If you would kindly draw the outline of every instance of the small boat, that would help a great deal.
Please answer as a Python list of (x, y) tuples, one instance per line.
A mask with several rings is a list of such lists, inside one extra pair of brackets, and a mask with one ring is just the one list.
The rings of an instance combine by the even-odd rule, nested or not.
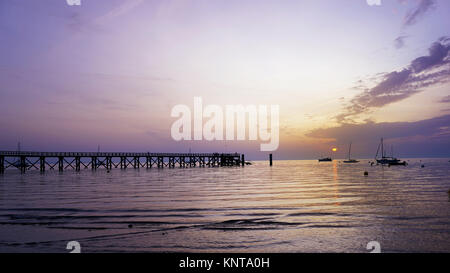
[[(406, 166), (407, 164), (407, 162), (405, 161), (401, 161), (401, 160), (394, 157), (392, 151), (392, 155), (389, 157), (385, 155), (383, 140), (383, 138), (381, 138), (381, 141), (378, 147), (377, 152), (375, 158), (377, 164), (392, 166)], [(378, 159), (378, 155), (379, 153), (381, 147), (381, 157), (382, 158)]]
[(252, 165), (252, 162), (247, 161), (246, 160), (245, 165)]
[(324, 158), (318, 159), (319, 162), (330, 162), (333, 160), (329, 157)]
[(409, 164), (405, 161), (400, 161), (400, 160), (396, 162), (392, 162), (387, 165), (391, 166), (405, 166)]
[(351, 146), (352, 144), (351, 141), (349, 147), (348, 160), (342, 161), (345, 163), (357, 163), (360, 161), (353, 159), (351, 159)]

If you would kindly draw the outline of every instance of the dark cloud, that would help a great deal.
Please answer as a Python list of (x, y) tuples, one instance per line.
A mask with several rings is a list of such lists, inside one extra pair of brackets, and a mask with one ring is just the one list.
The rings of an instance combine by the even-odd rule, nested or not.
[(409, 26), (415, 24), (421, 17), (435, 6), (435, 0), (420, 0), (417, 6), (406, 14), (404, 18), (404, 24), (405, 26)]
[(448, 96), (447, 96), (441, 99), (439, 102), (444, 103), (450, 103), (450, 95)]
[(397, 37), (394, 41), (394, 45), (396, 49), (400, 49), (404, 47), (405, 45), (405, 39), (409, 36), (401, 36)]
[(450, 153), (450, 114), (438, 117), (414, 122), (391, 122), (377, 123), (370, 121), (360, 124), (343, 124), (337, 127), (316, 129), (307, 134), (308, 137), (330, 139), (334, 139), (336, 143), (344, 145), (350, 141), (353, 141), (356, 147), (355, 152), (364, 155), (370, 155), (375, 152), (378, 143), (381, 137), (387, 138), (387, 143), (395, 144), (396, 150), (401, 151), (403, 155), (414, 156), (448, 156)]
[(337, 127), (315, 129), (306, 135), (310, 137), (325, 138), (333, 138), (340, 142), (346, 142), (350, 139), (378, 139), (383, 136), (387, 138), (398, 138), (416, 136), (436, 136), (442, 133), (443, 128), (450, 132), (450, 114), (438, 117), (414, 122), (392, 122), (376, 123), (372, 121), (368, 121), (362, 124), (343, 124)]
[[(418, 73), (435, 66), (441, 65), (448, 61), (446, 58), (449, 52), (450, 46), (444, 42), (438, 41), (440, 42), (433, 43), (429, 50), (429, 55), (420, 57), (412, 61), (411, 66), (415, 73)], [(443, 41), (448, 40), (447, 38)]]
[(337, 121), (343, 123), (348, 122), (350, 118), (369, 111), (375, 108), (379, 108), (389, 104), (395, 102), (405, 99), (423, 90), (423, 88), (436, 84), (448, 81), (450, 76), (449, 58), (450, 44), (450, 38), (444, 37), (437, 42), (433, 43), (429, 49), (429, 54), (415, 59), (406, 67), (400, 71), (395, 71), (381, 75), (379, 83), (374, 88), (359, 88), (365, 91), (357, 95), (351, 100), (349, 105), (345, 107), (344, 112), (336, 116)]

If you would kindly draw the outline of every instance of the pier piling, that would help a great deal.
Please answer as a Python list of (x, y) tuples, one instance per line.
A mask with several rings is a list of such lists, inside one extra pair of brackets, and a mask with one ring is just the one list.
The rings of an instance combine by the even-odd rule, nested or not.
[(270, 166), (274, 165), (273, 164), (272, 159), (272, 154), (269, 155)]
[(75, 157), (75, 167), (76, 171), (80, 171), (80, 164), (81, 166), (80, 161), (80, 157)]
[(5, 169), (4, 162), (5, 158), (4, 156), (0, 156), (0, 174), (3, 174)]
[(63, 156), (59, 156), (58, 159), (58, 168), (59, 172), (63, 172), (64, 166), (64, 158)]
[(45, 172), (45, 166), (46, 168), (45, 163), (45, 157), (42, 157), (41, 155), (40, 160), (40, 170), (41, 172)]

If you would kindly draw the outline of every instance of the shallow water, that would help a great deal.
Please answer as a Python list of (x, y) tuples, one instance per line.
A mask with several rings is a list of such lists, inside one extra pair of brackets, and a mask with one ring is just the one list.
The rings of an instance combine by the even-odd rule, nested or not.
[[(104, 170), (59, 173), (51, 170), (44, 174), (33, 170), (23, 175), (13, 170), (0, 176), (0, 252), (68, 252), (65, 245), (74, 239), (80, 243), (82, 252), (350, 252), (368, 252), (365, 247), (369, 241), (379, 241), (382, 252), (450, 252), (450, 204), (447, 192), (450, 188), (450, 164), (447, 159), (410, 159), (408, 167), (371, 167), (366, 159), (357, 164), (345, 164), (340, 162), (322, 163), (315, 161), (275, 161), (273, 167), (269, 167), (267, 162), (255, 162), (253, 166), (224, 168), (112, 170), (109, 174)], [(370, 172), (366, 178), (364, 171)]]

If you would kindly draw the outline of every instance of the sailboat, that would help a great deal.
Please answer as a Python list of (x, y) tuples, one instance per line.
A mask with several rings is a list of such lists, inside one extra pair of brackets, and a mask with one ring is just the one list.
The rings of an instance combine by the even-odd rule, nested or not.
[[(401, 160), (394, 157), (393, 154), (389, 157), (385, 155), (384, 145), (383, 142), (383, 138), (381, 138), (381, 141), (377, 149), (377, 152), (375, 158), (377, 164), (393, 166), (397, 165), (401, 165), (405, 166), (407, 165), (406, 161), (401, 161)], [(382, 158), (378, 159), (378, 155), (380, 151), (380, 147), (381, 149), (381, 157)]]
[(351, 159), (351, 148), (352, 144), (350, 141), (348, 156), (348, 160), (342, 161), (345, 163), (357, 163), (360, 161), (353, 159)]

